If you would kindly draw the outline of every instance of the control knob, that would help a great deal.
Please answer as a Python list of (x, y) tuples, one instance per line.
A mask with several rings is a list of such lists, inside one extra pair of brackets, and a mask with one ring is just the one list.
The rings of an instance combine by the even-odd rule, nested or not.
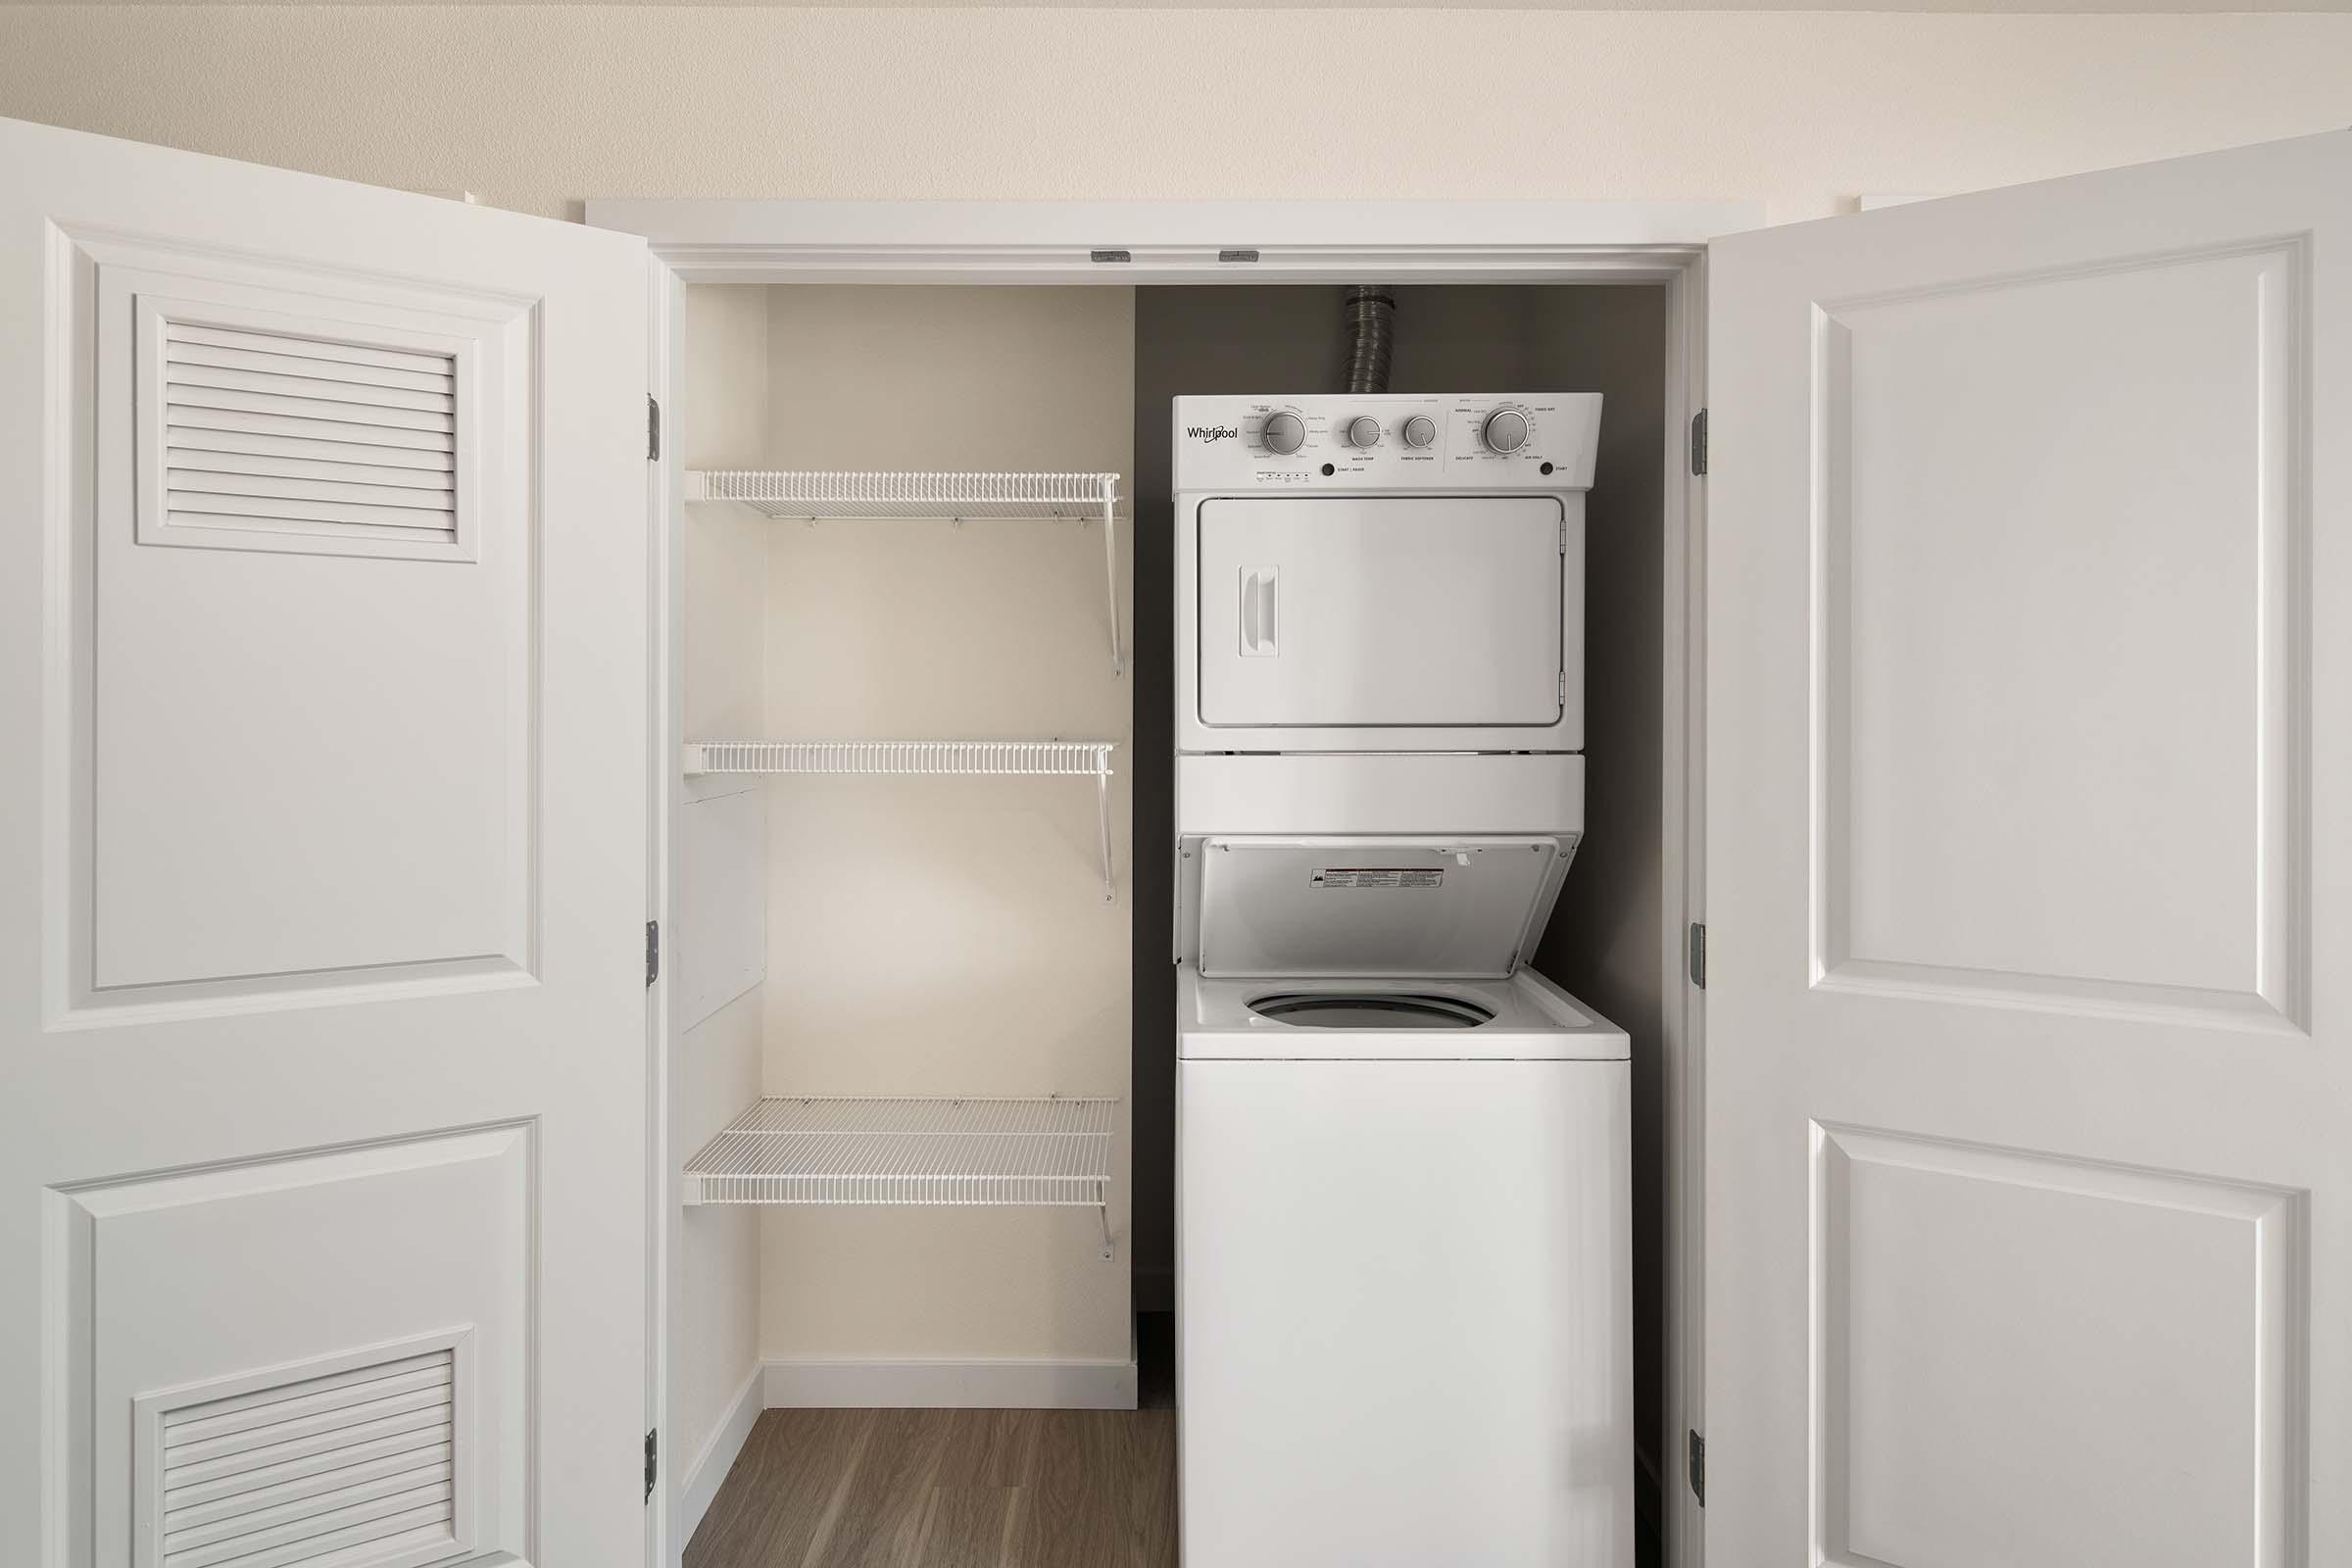
[(1346, 437), (1349, 445), (1358, 448), (1369, 448), (1377, 446), (1382, 435), (1378, 419), (1368, 416), (1359, 416), (1349, 420), (1346, 427)]
[(1530, 426), (1527, 415), (1515, 409), (1501, 409), (1489, 415), (1482, 425), (1482, 438), (1490, 451), (1505, 455), (1515, 453), (1525, 445), (1530, 435)]
[(1261, 427), (1261, 439), (1268, 450), (1279, 455), (1296, 454), (1303, 444), (1305, 432), (1303, 421), (1298, 414), (1287, 412), (1278, 412), (1267, 416)]
[(1417, 449), (1424, 449), (1432, 445), (1437, 435), (1436, 422), (1427, 416), (1416, 415), (1409, 417), (1401, 427), (1401, 436), (1407, 446)]

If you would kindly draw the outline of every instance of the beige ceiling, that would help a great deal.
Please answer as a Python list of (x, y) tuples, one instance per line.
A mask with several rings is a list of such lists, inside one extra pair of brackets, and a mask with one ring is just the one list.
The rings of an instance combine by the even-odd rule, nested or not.
[[(1159, 10), (1360, 9), (1806, 12), (1811, 11), (2014, 14), (2059, 13), (2176, 14), (2293, 12), (2352, 12), (2352, 0), (727, 0), (757, 6), (901, 9), (941, 6), (957, 9), (1003, 8), (1014, 2), (1028, 7)], [(578, 0), (0, 0), (0, 9), (28, 4), (118, 5), (162, 5), (267, 4), (302, 5), (573, 4)], [(697, 5), (710, 0), (623, 0), (633, 5)]]

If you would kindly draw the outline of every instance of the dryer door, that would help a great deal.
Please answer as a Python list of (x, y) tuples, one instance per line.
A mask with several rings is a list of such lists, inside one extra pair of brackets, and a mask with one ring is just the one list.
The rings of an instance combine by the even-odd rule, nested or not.
[(1544, 726), (1561, 721), (1568, 686), (1563, 630), (1573, 564), (1582, 565), (1581, 520), (1554, 496), (1210, 499), (1199, 506), (1199, 695), (1201, 722), (1221, 726), (1363, 727)]

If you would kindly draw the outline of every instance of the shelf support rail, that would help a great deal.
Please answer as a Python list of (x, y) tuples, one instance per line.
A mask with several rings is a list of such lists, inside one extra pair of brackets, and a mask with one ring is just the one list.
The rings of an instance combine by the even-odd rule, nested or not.
[(1102, 875), (1102, 902), (1106, 906), (1116, 904), (1115, 876), (1112, 857), (1109, 750), (1105, 748), (1097, 753), (1095, 778), (1098, 800), (1100, 863)]
[(1100, 475), (1102, 514), (1106, 578), (1108, 622), (1114, 679), (1125, 675), (1119, 608), (1119, 593), (1115, 516), (1117, 474)]

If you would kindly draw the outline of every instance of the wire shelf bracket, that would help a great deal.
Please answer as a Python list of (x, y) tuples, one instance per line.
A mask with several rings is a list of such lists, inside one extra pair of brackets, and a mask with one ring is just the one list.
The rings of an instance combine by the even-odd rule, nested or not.
[(1098, 811), (1098, 844), (1104, 905), (1117, 902), (1111, 845), (1109, 782), (1114, 742), (965, 740), (940, 741), (761, 741), (728, 740), (685, 744), (682, 761), (685, 774), (1008, 775), (1089, 777), (1095, 780)]
[(1117, 1100), (1054, 1097), (1032, 1099), (820, 1097), (764, 1097), (706, 1144), (683, 1167), (683, 1200), (687, 1205), (1028, 1206), (1096, 1208), (1100, 1218), (1104, 1258), (1113, 1256), (1108, 1208)]
[(1118, 587), (1116, 512), (1118, 473), (787, 471), (783, 470), (691, 470), (684, 475), (684, 500), (737, 502), (772, 518), (809, 520), (862, 518), (1008, 518), (1100, 520), (1102, 526), (1111, 660), (1114, 676), (1124, 676)]

